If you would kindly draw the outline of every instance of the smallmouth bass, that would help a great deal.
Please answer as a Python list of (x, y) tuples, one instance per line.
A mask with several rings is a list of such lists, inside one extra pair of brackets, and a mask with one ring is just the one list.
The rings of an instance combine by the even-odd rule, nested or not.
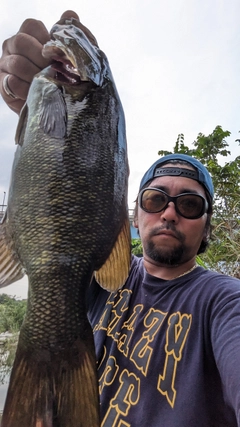
[(87, 318), (86, 292), (94, 275), (101, 286), (112, 292), (122, 286), (127, 278), (130, 265), (130, 231), (127, 206), (127, 195), (128, 165), (124, 114), (107, 59), (103, 52), (89, 41), (76, 20), (59, 21), (51, 31), (52, 40), (43, 47), (43, 55), (51, 59), (51, 65), (36, 75), (31, 85), (26, 104), (22, 110), (16, 134), (17, 148), (13, 164), (7, 211), (0, 228), (0, 287), (13, 283), (27, 273), (29, 282), (29, 292), (26, 316), (20, 332), (19, 341), (11, 376), (1, 426), (6, 427), (96, 427), (100, 425), (99, 416), (98, 387), (92, 331)]

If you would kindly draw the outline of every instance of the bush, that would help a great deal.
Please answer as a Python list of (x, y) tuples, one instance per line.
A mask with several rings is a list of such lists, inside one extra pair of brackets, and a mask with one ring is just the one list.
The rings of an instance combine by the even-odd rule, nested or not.
[(0, 333), (4, 332), (8, 332), (15, 333), (19, 331), (23, 321), (25, 315), (26, 309), (26, 304), (27, 304), (25, 300), (18, 300), (14, 297), (11, 297), (3, 293), (0, 297)]

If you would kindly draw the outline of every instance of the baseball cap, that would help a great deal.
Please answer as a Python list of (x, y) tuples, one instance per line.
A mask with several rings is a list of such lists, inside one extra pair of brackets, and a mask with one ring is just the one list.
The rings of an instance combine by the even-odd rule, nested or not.
[[(179, 153), (170, 154), (158, 159), (146, 172), (141, 180), (140, 185), (139, 191), (150, 181), (152, 181), (155, 177), (164, 176), (180, 176), (185, 177), (196, 180), (205, 187), (209, 194), (212, 199), (214, 195), (214, 189), (212, 179), (207, 169), (201, 162), (194, 158), (188, 155)], [(170, 166), (166, 168), (161, 166), (171, 160), (183, 160), (187, 162), (196, 169), (194, 171), (184, 168), (184, 165), (180, 167)]]

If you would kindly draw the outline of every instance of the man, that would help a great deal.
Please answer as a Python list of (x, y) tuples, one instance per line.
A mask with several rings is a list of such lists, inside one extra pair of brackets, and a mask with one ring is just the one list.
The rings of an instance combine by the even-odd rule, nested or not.
[[(102, 426), (107, 427), (119, 426), (184, 427), (200, 427), (240, 426), (240, 280), (206, 270), (196, 265), (196, 255), (204, 251), (209, 239), (213, 197), (213, 189), (211, 177), (205, 167), (195, 159), (181, 154), (174, 154), (157, 160), (144, 175), (141, 181), (135, 211), (134, 226), (138, 228), (143, 245), (143, 258), (133, 257), (129, 277), (125, 284), (118, 292), (109, 294), (93, 282), (89, 291), (89, 318), (94, 330), (96, 352), (98, 365)], [(46, 28), (39, 21), (25, 21), (19, 34), (3, 44), (3, 55), (0, 62), (0, 90), (4, 99), (13, 110), (18, 113), (26, 97), (29, 85), (35, 72), (47, 64), (40, 58), (41, 44), (49, 38)], [(63, 17), (77, 17), (73, 12), (66, 12)], [(85, 30), (95, 44), (93, 36)]]

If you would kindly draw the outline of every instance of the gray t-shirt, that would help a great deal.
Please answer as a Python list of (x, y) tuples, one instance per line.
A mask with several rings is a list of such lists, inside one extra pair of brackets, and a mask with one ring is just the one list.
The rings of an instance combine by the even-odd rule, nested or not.
[(148, 274), (145, 269), (141, 258), (133, 257), (129, 278), (120, 291), (110, 294), (93, 282), (90, 288), (89, 301), (89, 318), (93, 328), (98, 366), (102, 427), (219, 427), (230, 427), (240, 426), (240, 280), (206, 270), (200, 267), (181, 277), (168, 281), (159, 279)]

